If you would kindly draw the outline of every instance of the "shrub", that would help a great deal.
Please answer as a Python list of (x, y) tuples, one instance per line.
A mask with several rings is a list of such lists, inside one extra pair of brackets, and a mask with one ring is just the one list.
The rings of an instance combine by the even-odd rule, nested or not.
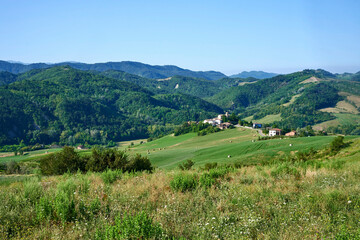
[(78, 171), (78, 170), (85, 171), (85, 163), (84, 159), (79, 156), (79, 154), (74, 151), (74, 148), (70, 147), (63, 147), (65, 148), (61, 151), (57, 153), (51, 154), (45, 157), (40, 160), (40, 166), (41, 172), (45, 175), (60, 175), (65, 173), (66, 172), (73, 172), (71, 173)]
[(75, 204), (74, 196), (76, 193), (76, 189), (77, 189), (76, 185), (73, 181), (72, 179), (68, 179), (68, 180), (64, 182), (60, 182), (57, 187), (57, 192), (56, 192), (54, 208), (55, 211), (57, 216), (63, 223), (75, 220), (77, 215)]
[(211, 169), (210, 168), (209, 173), (212, 178), (219, 178), (219, 177), (223, 178), (226, 174), (230, 172), (230, 168), (224, 167), (222, 168), (217, 168)]
[(213, 162), (215, 163), (206, 163), (204, 167), (205, 170), (209, 170), (217, 167), (218, 163), (217, 165), (217, 162)]
[(109, 225), (105, 226), (105, 231), (103, 232), (97, 231), (97, 238), (100, 239), (160, 239), (162, 235), (163, 231), (159, 224), (153, 222), (153, 219), (143, 212), (141, 212), (132, 217), (130, 214), (125, 214), (123, 218), (119, 216), (115, 218), (115, 225)]
[(121, 170), (113, 170), (109, 169), (105, 171), (101, 174), (101, 177), (104, 182), (104, 183), (109, 184), (110, 184), (121, 178), (122, 172)]
[(182, 170), (190, 170), (194, 164), (194, 162), (190, 159), (186, 159), (188, 160), (184, 163), (179, 165), (179, 168)]
[(182, 192), (194, 190), (197, 187), (198, 183), (197, 175), (191, 174), (177, 174), (170, 183), (170, 186), (172, 190), (176, 191), (180, 191)]
[(228, 168), (212, 168), (214, 169), (210, 169), (209, 172), (206, 172), (201, 175), (199, 181), (201, 186), (206, 187), (210, 187), (216, 183), (216, 179), (221, 178), (222, 178), (228, 173), (230, 169)]
[(287, 176), (293, 176), (297, 178), (300, 178), (300, 173), (296, 168), (292, 166), (287, 163), (283, 163), (279, 165), (275, 168), (275, 169), (271, 171), (271, 176), (273, 176), (275, 178), (281, 178)]
[(69, 196), (66, 192), (61, 191), (56, 194), (55, 201), (55, 209), (57, 216), (62, 222), (63, 223), (75, 220), (77, 215), (75, 207), (75, 203), (73, 198)]
[(146, 170), (151, 172), (153, 168), (149, 159), (138, 154), (129, 158), (124, 151), (119, 151), (115, 149), (107, 149), (100, 147), (93, 147), (91, 156), (86, 156), (82, 157), (70, 147), (65, 147), (62, 151), (58, 153), (52, 154), (40, 160), (40, 166), (41, 172), (45, 175), (59, 175), (68, 172), (73, 173), (77, 171), (86, 172), (84, 171), (102, 172), (108, 169), (128, 171), (144, 171)]
[(99, 199), (100, 198), (95, 198), (95, 199), (91, 201), (89, 209), (91, 213), (95, 215), (100, 211), (101, 207), (101, 203)]
[(41, 197), (38, 203), (37, 202), (35, 207), (36, 215), (36, 219), (41, 222), (41, 221), (48, 220), (52, 218), (53, 208), (52, 203), (48, 196), (45, 196)]
[(335, 159), (331, 161), (326, 164), (326, 167), (330, 169), (338, 170), (343, 169), (344, 166), (346, 162), (347, 161), (339, 159)]
[(120, 169), (124, 170), (129, 162), (128, 160), (128, 156), (126, 155), (124, 151), (119, 151), (115, 149), (107, 149), (100, 147), (97, 146), (92, 149), (92, 153), (86, 165), (86, 170), (88, 171), (101, 172), (106, 170), (107, 169)]
[(331, 152), (335, 152), (334, 153), (339, 151), (340, 149), (345, 147), (346, 145), (343, 140), (344, 140), (344, 137), (343, 136), (339, 136), (335, 138), (334, 138), (330, 145), (330, 148)]
[(30, 178), (24, 182), (24, 196), (29, 202), (33, 204), (42, 196), (43, 192), (42, 186), (38, 180), (39, 179), (34, 178)]
[(16, 174), (20, 172), (20, 165), (16, 162), (12, 160), (13, 161), (8, 162), (6, 165), (6, 173), (9, 174)]
[(202, 187), (210, 187), (215, 184), (216, 180), (214, 178), (213, 179), (209, 173), (203, 173), (200, 177), (199, 182)]
[(149, 157), (144, 157), (139, 154), (137, 154), (131, 158), (129, 162), (126, 166), (125, 169), (130, 172), (133, 171), (147, 171), (151, 172), (153, 169), (153, 168), (149, 159), (147, 158)]

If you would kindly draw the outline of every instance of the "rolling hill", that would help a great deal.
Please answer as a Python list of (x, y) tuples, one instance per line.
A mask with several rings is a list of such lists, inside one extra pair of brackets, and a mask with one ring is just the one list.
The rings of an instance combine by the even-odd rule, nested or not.
[(286, 129), (292, 129), (315, 125), (320, 129), (352, 124), (356, 128), (360, 121), (360, 82), (346, 76), (332, 74), (323, 70), (307, 70), (265, 79), (245, 78), (223, 78), (215, 80), (182, 76), (175, 76), (156, 80), (116, 70), (109, 70), (101, 72), (94, 70), (85, 71), (66, 66), (56, 66), (49, 68), (32, 70), (18, 74), (4, 72), (0, 73), (0, 108), (0, 143), (13, 143), (22, 140), (34, 143), (39, 142), (43, 143), (60, 142), (65, 144), (84, 143), (104, 143), (110, 141), (158, 136), (171, 132), (175, 126), (187, 121), (200, 121), (226, 111), (238, 114), (241, 119), (256, 121)]
[(347, 106), (347, 113), (354, 114), (357, 118), (357, 99), (360, 95), (360, 84), (355, 81), (344, 79), (340, 79), (335, 75), (323, 70), (305, 70), (303, 71), (286, 75), (281, 75), (268, 79), (259, 80), (252, 84), (247, 84), (243, 86), (232, 87), (217, 94), (207, 99), (211, 102), (215, 103), (224, 108), (239, 113), (242, 118), (255, 121), (262, 121), (267, 116), (277, 116), (277, 118), (272, 117), (273, 121), (268, 121), (265, 123), (273, 123), (278, 126), (284, 128), (290, 128), (302, 127), (336, 119), (337, 117), (330, 111), (323, 110), (335, 108), (340, 102), (340, 106)]
[(276, 76), (280, 74), (272, 73), (271, 73), (260, 71), (244, 71), (238, 74), (232, 75), (229, 77), (234, 78), (248, 78), (250, 77), (260, 79), (271, 78)]
[(21, 73), (26, 72), (33, 69), (40, 69), (47, 68), (55, 66), (63, 66), (67, 65), (73, 68), (81, 70), (90, 70), (103, 72), (109, 70), (118, 70), (148, 78), (155, 79), (161, 79), (171, 77), (177, 75), (185, 76), (190, 77), (202, 78), (210, 80), (216, 80), (227, 76), (219, 72), (213, 71), (193, 71), (175, 66), (171, 65), (167, 65), (163, 66), (144, 64), (144, 63), (128, 61), (116, 62), (98, 63), (90, 64), (74, 62), (65, 62), (53, 64), (37, 63), (29, 64), (13, 63), (4, 61), (0, 61), (0, 71), (5, 71), (17, 74), (17, 73)]
[[(307, 137), (299, 138), (276, 139), (264, 141), (257, 141), (253, 142), (252, 140), (257, 140), (258, 135), (256, 131), (243, 128), (235, 128), (204, 136), (198, 136), (194, 133), (177, 136), (169, 135), (157, 140), (133, 147), (130, 152), (133, 154), (138, 153), (148, 156), (152, 163), (156, 166), (163, 169), (173, 169), (177, 168), (179, 164), (185, 162), (188, 158), (195, 162), (195, 167), (200, 167), (208, 163), (216, 162), (220, 164), (225, 164), (240, 163), (246, 165), (255, 165), (263, 162), (267, 162), (277, 156), (286, 155), (299, 151), (309, 151), (311, 148), (315, 150), (322, 149), (327, 146), (334, 138), (334, 136), (319, 136), (308, 138)], [(358, 136), (351, 136), (346, 139), (359, 139)]]
[(180, 93), (156, 95), (152, 92), (130, 82), (117, 80), (99, 75), (74, 69), (68, 66), (60, 66), (47, 69), (30, 71), (18, 76), (20, 80), (0, 88), (0, 140), (1, 144), (15, 142), (22, 139), (30, 143), (42, 143), (61, 142), (73, 145), (75, 142), (104, 143), (110, 140), (117, 141), (123, 139), (143, 138), (149, 136), (149, 126), (172, 124), (178, 124), (190, 120), (200, 120), (221, 113), (222, 109), (197, 97)]

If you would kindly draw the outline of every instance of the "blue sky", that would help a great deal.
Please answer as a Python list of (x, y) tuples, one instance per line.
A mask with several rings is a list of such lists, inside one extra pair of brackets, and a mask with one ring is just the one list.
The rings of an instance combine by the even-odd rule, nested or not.
[(0, 0), (1, 11), (0, 18), (0, 59), (20, 61), (28, 63), (37, 62), (50, 62), (77, 61), (89, 63), (113, 61), (138, 61), (154, 65), (173, 65), (194, 70), (217, 70), (229, 75), (246, 70), (261, 70), (282, 73), (292, 72), (308, 68), (321, 68), (334, 72), (360, 72), (360, 0), (314, 0), (270, 1), (194, 0), (190, 1), (134, 0), (73, 1), (7, 0)]

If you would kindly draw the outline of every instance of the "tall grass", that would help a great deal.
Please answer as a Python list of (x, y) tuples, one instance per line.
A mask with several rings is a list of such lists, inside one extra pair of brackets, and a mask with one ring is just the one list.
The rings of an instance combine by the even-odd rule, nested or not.
[(269, 164), (260, 166), (243, 166), (238, 169), (215, 166), (207, 170), (175, 171), (166, 172), (157, 170), (153, 173), (123, 173), (111, 170), (101, 173), (86, 173), (66, 174), (62, 176), (24, 179), (0, 185), (0, 239), (161, 239), (360, 239), (360, 233), (360, 162), (356, 155), (347, 154), (354, 160), (350, 162), (338, 156), (325, 158), (290, 161), (279, 159)]

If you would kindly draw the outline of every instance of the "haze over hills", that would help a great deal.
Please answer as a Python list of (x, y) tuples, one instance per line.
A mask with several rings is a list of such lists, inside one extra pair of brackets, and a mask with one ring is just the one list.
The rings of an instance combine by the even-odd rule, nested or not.
[(144, 64), (144, 63), (128, 61), (116, 62), (98, 63), (90, 64), (75, 62), (65, 62), (52, 64), (40, 63), (25, 64), (2, 61), (0, 61), (0, 71), (5, 71), (17, 74), (18, 73), (22, 73), (33, 69), (37, 69), (48, 68), (54, 66), (62, 66), (67, 65), (73, 68), (81, 70), (105, 71), (110, 70), (118, 70), (148, 78), (155, 79), (161, 79), (171, 77), (177, 75), (200, 78), (202, 78), (210, 80), (214, 80), (226, 77), (223, 73), (214, 71), (193, 71), (181, 68), (176, 66), (170, 65), (161, 66)]
[(245, 78), (252, 77), (254, 78), (261, 79), (270, 78), (279, 75), (279, 74), (274, 73), (270, 73), (262, 71), (244, 71), (238, 74), (232, 75), (229, 77), (234, 78)]

